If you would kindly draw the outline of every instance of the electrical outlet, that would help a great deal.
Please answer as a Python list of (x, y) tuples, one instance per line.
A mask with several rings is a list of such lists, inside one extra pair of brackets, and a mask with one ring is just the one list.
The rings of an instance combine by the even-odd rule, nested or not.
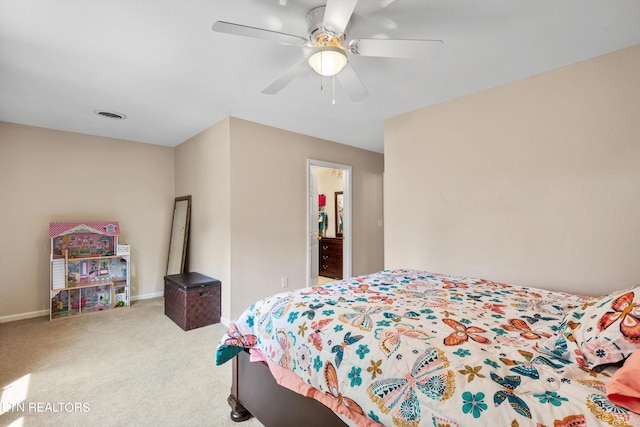
[(288, 286), (288, 277), (283, 277), (281, 280), (281, 287), (283, 288), (287, 288)]

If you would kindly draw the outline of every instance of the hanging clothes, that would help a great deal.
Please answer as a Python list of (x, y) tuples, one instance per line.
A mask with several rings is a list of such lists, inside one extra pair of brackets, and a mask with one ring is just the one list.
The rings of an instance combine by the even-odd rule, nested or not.
[(326, 230), (328, 226), (328, 216), (324, 211), (320, 211), (319, 214), (318, 218), (319, 228), (319, 232), (320, 236), (326, 236)]

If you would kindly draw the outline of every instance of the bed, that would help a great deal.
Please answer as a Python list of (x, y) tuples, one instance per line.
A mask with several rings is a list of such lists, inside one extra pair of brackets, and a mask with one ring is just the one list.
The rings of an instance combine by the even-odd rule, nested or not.
[[(330, 284), (274, 295), (252, 304), (231, 326), (216, 348), (216, 364), (233, 362), (233, 384), (229, 400), (232, 420), (241, 421), (253, 414), (266, 426), (478, 426), (640, 426), (635, 399), (628, 390), (614, 395), (608, 387), (630, 378), (619, 373), (632, 367), (624, 361), (640, 346), (640, 287), (626, 289), (598, 298), (414, 270), (398, 269), (337, 281)], [(640, 389), (636, 376), (629, 387)]]

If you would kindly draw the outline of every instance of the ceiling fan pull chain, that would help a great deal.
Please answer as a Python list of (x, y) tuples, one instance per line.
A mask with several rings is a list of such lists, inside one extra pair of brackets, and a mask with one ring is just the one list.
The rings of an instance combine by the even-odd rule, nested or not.
[(336, 78), (334, 74), (332, 77), (332, 105), (334, 105), (336, 104), (335, 97), (335, 82)]

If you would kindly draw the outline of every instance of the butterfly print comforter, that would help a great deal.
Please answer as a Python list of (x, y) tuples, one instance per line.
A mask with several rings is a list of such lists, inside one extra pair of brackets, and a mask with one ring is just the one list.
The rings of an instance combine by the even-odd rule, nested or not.
[(640, 426), (640, 416), (614, 405), (605, 396), (605, 386), (615, 367), (596, 372), (537, 351), (537, 345), (559, 328), (564, 313), (591, 300), (590, 298), (526, 287), (520, 287), (484, 280), (449, 276), (413, 270), (387, 270), (370, 275), (272, 296), (250, 306), (231, 327), (218, 346), (216, 363), (221, 364), (235, 356), (243, 347), (258, 349), (272, 362), (296, 374), (301, 380), (329, 396), (339, 405), (385, 426), (572, 426)]

